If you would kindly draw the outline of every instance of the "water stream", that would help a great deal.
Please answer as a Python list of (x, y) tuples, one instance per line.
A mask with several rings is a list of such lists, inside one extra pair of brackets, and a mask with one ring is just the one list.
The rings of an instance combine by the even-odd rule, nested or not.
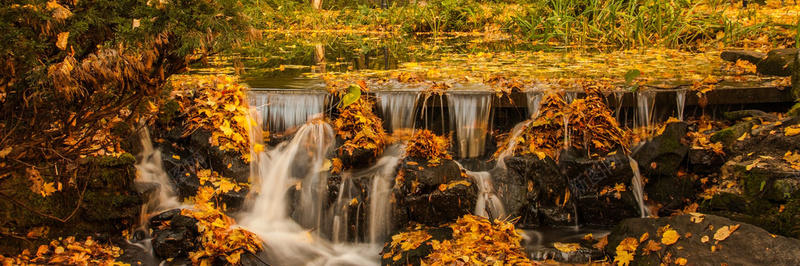
[(637, 91), (636, 94), (637, 111), (638, 117), (639, 126), (645, 127), (645, 129), (649, 129), (651, 125), (653, 108), (655, 103), (654, 98), (655, 100), (656, 91)]
[(528, 117), (534, 121), (538, 116), (541, 105), (541, 101), (543, 97), (543, 92), (539, 91), (529, 91), (525, 93), (527, 98), (527, 105)]
[(265, 118), (262, 122), (262, 128), (271, 132), (283, 132), (302, 125), (312, 117), (316, 115), (324, 112), (326, 94), (324, 91), (312, 90), (286, 90), (282, 91), (254, 92), (250, 94), (250, 105), (257, 109), (260, 114)]
[(450, 120), (451, 129), (455, 130), (456, 154), (458, 158), (474, 158), (484, 155), (486, 137), (491, 127), (492, 99), (493, 95), (488, 92), (484, 93), (449, 93), (448, 96)]
[(383, 117), (380, 117), (385, 121), (389, 121), (390, 128), (387, 128), (387, 131), (392, 132), (397, 129), (406, 128), (410, 129), (414, 127), (414, 114), (416, 102), (420, 97), (420, 93), (413, 91), (381, 91), (379, 92), (375, 92), (376, 96), (380, 99), (379, 103), (382, 111)]
[(649, 208), (647, 208), (644, 202), (644, 194), (643, 185), (644, 187), (642, 176), (639, 170), (638, 163), (634, 159), (629, 156), (628, 159), (634, 176), (632, 180), (632, 186), (633, 190), (632, 191), (636, 200), (637, 200), (638, 206), (640, 210), (641, 216), (643, 218), (650, 216)]
[(137, 175), (134, 181), (138, 186), (136, 187), (142, 187), (150, 185), (159, 185), (155, 192), (143, 206), (142, 213), (142, 220), (140, 224), (144, 224), (148, 214), (175, 208), (181, 205), (173, 187), (173, 183), (163, 168), (160, 151), (154, 148), (148, 127), (143, 127), (139, 132), (140, 139), (142, 146), (142, 150), (136, 165)]
[(676, 90), (677, 113), (677, 118), (682, 122), (684, 118), (685, 100), (686, 95), (687, 91), (685, 90)]
[(505, 218), (507, 214), (500, 198), (495, 193), (493, 181), (491, 174), (488, 172), (475, 172), (467, 171), (467, 175), (473, 178), (478, 185), (479, 192), (474, 211), (474, 214), (479, 216), (496, 218), (501, 219)]

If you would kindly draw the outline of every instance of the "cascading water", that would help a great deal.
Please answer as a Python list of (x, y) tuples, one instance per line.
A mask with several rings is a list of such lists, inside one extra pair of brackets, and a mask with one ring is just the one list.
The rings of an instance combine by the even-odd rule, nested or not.
[(640, 91), (636, 93), (637, 103), (637, 110), (639, 126), (645, 127), (645, 129), (649, 129), (651, 124), (652, 116), (651, 118), (653, 108), (655, 103), (654, 98), (655, 100), (656, 91)]
[(325, 91), (309, 90), (295, 91), (287, 90), (286, 91), (254, 92), (250, 94), (250, 106), (255, 107), (258, 112), (264, 117), (262, 124), (262, 128), (271, 132), (282, 132), (304, 124), (311, 117), (324, 112), (326, 95)]
[[(326, 209), (328, 198), (328, 171), (326, 162), (334, 146), (334, 132), (330, 125), (319, 120), (313, 120), (299, 128), (291, 140), (281, 143), (270, 151), (252, 152), (251, 169), (254, 196), (251, 210), (240, 216), (242, 226), (259, 235), (265, 243), (268, 260), (277, 265), (353, 265), (378, 264), (379, 257), (375, 250), (379, 250), (389, 232), (389, 202), (390, 184), (395, 174), (395, 169), (404, 149), (401, 144), (385, 148), (384, 154), (374, 166), (364, 170), (342, 173), (338, 189), (338, 200)], [(369, 219), (365, 221), (367, 228), (366, 236), (352, 236), (347, 212), (342, 210), (359, 190), (355, 188), (353, 180), (363, 177), (371, 178), (369, 211), (360, 208), (356, 210), (356, 216), (368, 211)], [(287, 191), (299, 188), (300, 195), (293, 219), (287, 209), (290, 204)], [(349, 239), (358, 239), (368, 237), (371, 244), (343, 243)], [(250, 135), (254, 143), (260, 142), (259, 131)], [(330, 236), (331, 243), (321, 236)], [(355, 223), (355, 227), (365, 225)]]
[(461, 158), (475, 158), (483, 155), (485, 147), (486, 134), (490, 131), (491, 125), (491, 116), (492, 94), (488, 93), (471, 93), (448, 93), (448, 99), (451, 129), (455, 129), (457, 154)]
[(684, 117), (685, 99), (687, 90), (676, 90), (677, 113), (677, 114), (679, 121), (683, 121)]
[(540, 91), (528, 91), (527, 93), (526, 91), (527, 103), (528, 117), (532, 119), (536, 119), (537, 118), (539, 114), (539, 110), (541, 106), (541, 101), (543, 97), (543, 93)]
[(488, 172), (473, 172), (467, 171), (467, 175), (473, 178), (478, 185), (479, 191), (474, 214), (479, 216), (499, 218), (504, 218), (507, 214), (501, 200), (495, 193), (493, 181), (491, 174)]
[(137, 176), (134, 182), (138, 184), (158, 184), (157, 193), (150, 196), (150, 198), (147, 203), (143, 205), (142, 214), (142, 219), (145, 219), (148, 214), (173, 208), (179, 207), (180, 204), (169, 177), (162, 167), (161, 151), (154, 149), (149, 131), (147, 127), (143, 127), (139, 132), (140, 139), (142, 146), (142, 151), (139, 159), (136, 165), (137, 172)]
[(577, 97), (578, 92), (576, 91), (565, 91), (564, 94), (564, 99), (567, 104), (571, 104)]
[(630, 166), (634, 175), (632, 182), (633, 192), (634, 196), (636, 199), (639, 206), (642, 218), (648, 217), (650, 215), (650, 211), (646, 206), (644, 202), (643, 180), (641, 174), (639, 170), (638, 163), (634, 159), (629, 156), (628, 159), (630, 163)]
[(415, 91), (381, 91), (379, 92), (375, 92), (376, 96), (380, 99), (379, 103), (382, 110), (383, 117), (381, 118), (385, 121), (390, 121), (391, 128), (386, 130), (393, 131), (397, 129), (406, 128), (410, 129), (414, 127), (414, 108), (419, 97), (420, 97), (420, 93)]
[(531, 120), (527, 120), (517, 124), (511, 132), (509, 136), (508, 146), (506, 148), (497, 158), (497, 167), (506, 168), (505, 159), (513, 155), (516, 148), (517, 142), (518, 141), (514, 141), (521, 136), (525, 128), (533, 122), (533, 116)]

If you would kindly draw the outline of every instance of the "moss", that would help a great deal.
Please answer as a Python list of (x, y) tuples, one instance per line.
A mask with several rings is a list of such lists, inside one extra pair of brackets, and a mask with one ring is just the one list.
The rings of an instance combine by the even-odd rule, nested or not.
[(761, 170), (757, 169), (752, 169), (751, 171), (747, 171), (742, 174), (741, 184), (743, 188), (743, 192), (750, 197), (757, 197), (762, 194), (765, 189), (768, 189), (767, 185), (768, 179)]
[(125, 164), (135, 164), (136, 160), (135, 156), (129, 153), (124, 153), (119, 156), (120, 161)]
[(734, 130), (730, 127), (721, 130), (713, 134), (709, 139), (709, 141), (714, 142), (726, 142), (736, 138)]
[(169, 100), (161, 106), (158, 116), (158, 122), (162, 124), (167, 124), (174, 119), (179, 110), (180, 106), (176, 100)]
[(722, 210), (729, 211), (740, 212), (744, 212), (747, 205), (747, 201), (740, 195), (729, 193), (721, 193), (714, 196), (710, 199), (702, 202), (699, 209), (703, 212), (709, 212)]
[(112, 134), (117, 136), (124, 137), (130, 136), (133, 130), (133, 128), (129, 123), (125, 122), (121, 122), (114, 125), (114, 126), (111, 130)]

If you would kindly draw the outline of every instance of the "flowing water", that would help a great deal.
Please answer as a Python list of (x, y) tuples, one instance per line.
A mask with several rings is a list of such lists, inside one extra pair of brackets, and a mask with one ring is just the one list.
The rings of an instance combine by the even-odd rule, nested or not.
[(655, 101), (654, 101), (656, 93), (655, 91), (640, 91), (636, 92), (637, 104), (637, 110), (639, 126), (642, 126), (649, 130), (651, 124), (652, 118), (652, 112), (654, 107)]
[[(177, 195), (174, 190), (172, 181), (162, 167), (161, 152), (153, 147), (151, 136), (147, 127), (143, 127), (139, 132), (140, 139), (142, 146), (142, 151), (136, 165), (137, 175), (134, 181), (140, 187), (151, 185), (159, 185), (155, 193), (150, 195), (149, 200), (143, 205), (142, 214), (142, 219), (147, 219), (147, 214), (178, 207), (180, 206)], [(143, 220), (140, 224), (145, 224)]]
[(454, 93), (450, 92), (448, 96), (450, 120), (451, 129), (455, 130), (456, 149), (456, 155), (460, 158), (474, 158), (484, 155), (486, 137), (491, 127), (492, 99), (493, 95), (489, 92), (483, 93)]
[(285, 90), (281, 91), (257, 92), (250, 93), (250, 105), (254, 107), (261, 115), (264, 119), (262, 121), (262, 128), (271, 132), (283, 132), (302, 125), (311, 118), (325, 111), (325, 99), (327, 94), (321, 90)]
[(539, 114), (539, 110), (541, 106), (541, 101), (543, 97), (543, 92), (539, 91), (529, 91), (525, 93), (527, 98), (527, 105), (528, 117), (533, 120), (537, 118)]
[(420, 98), (420, 93), (415, 91), (380, 91), (375, 93), (380, 100), (378, 101), (382, 111), (383, 117), (380, 117), (385, 121), (389, 121), (390, 128), (386, 130), (391, 132), (397, 129), (406, 128), (414, 128), (414, 112), (417, 100)]
[(634, 174), (632, 181), (633, 192), (634, 196), (637, 201), (640, 211), (642, 219), (650, 216), (649, 208), (647, 208), (644, 202), (644, 198), (643, 181), (641, 174), (639, 170), (638, 163), (634, 159), (629, 156), (628, 158), (630, 163), (630, 166)]
[(685, 90), (676, 90), (677, 113), (677, 118), (682, 122), (684, 118), (685, 100), (686, 95), (687, 91)]
[(475, 209), (473, 214), (486, 217), (502, 219), (506, 217), (507, 214), (500, 198), (496, 195), (492, 177), (489, 172), (475, 172), (467, 171), (467, 175), (473, 178), (478, 185), (479, 191), (478, 197), (476, 203)]
[(513, 155), (517, 145), (517, 141), (514, 141), (521, 136), (525, 128), (533, 122), (532, 118), (531, 120), (527, 120), (517, 124), (514, 128), (509, 135), (508, 145), (504, 151), (498, 156), (497, 161), (497, 167), (506, 168), (505, 159)]

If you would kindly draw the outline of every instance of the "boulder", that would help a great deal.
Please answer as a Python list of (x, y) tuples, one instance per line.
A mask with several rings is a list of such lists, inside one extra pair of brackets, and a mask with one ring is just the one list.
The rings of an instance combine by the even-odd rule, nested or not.
[(721, 52), (720, 56), (723, 60), (731, 62), (735, 62), (739, 60), (743, 60), (748, 61), (755, 65), (768, 55), (761, 52), (742, 50), (730, 50)]
[(762, 75), (783, 76), (791, 76), (794, 69), (794, 60), (798, 53), (797, 49), (792, 48), (788, 49), (779, 49), (771, 50), (764, 59), (758, 62), (757, 67), (757, 72)]
[(641, 217), (641, 210), (634, 194), (633, 179), (635, 175), (628, 156), (624, 155), (621, 151), (607, 157), (598, 159), (585, 158), (583, 154), (573, 150), (569, 150), (562, 153), (559, 164), (565, 176), (569, 177), (569, 184), (573, 193), (572, 198), (576, 199), (578, 222), (585, 225), (607, 227), (615, 225), (624, 218)]
[[(800, 265), (800, 240), (773, 235), (761, 228), (748, 224), (713, 215), (688, 214), (664, 218), (638, 218), (628, 219), (619, 224), (608, 236), (608, 243), (604, 250), (612, 256), (616, 256), (616, 249), (623, 239), (630, 237), (638, 240), (645, 234), (649, 234), (649, 239), (658, 244), (661, 248), (644, 256), (643, 251), (646, 244), (640, 243), (636, 248), (631, 265), (657, 265), (662, 263), (669, 264), (679, 259), (685, 259), (688, 265)], [(662, 237), (659, 233), (659, 229), (668, 225), (677, 232), (678, 238), (675, 243), (668, 245), (661, 243)], [(717, 241), (720, 230), (725, 230), (724, 226), (739, 226), (726, 238)], [(707, 241), (702, 240), (707, 237)]]
[(173, 209), (162, 213), (151, 218), (149, 224), (153, 232), (151, 241), (155, 255), (163, 259), (174, 258), (184, 256), (193, 251), (199, 246), (198, 238), (200, 234), (198, 231), (197, 220), (191, 217), (182, 215), (180, 209)]
[(459, 217), (465, 214), (471, 213), (476, 204), (478, 193), (478, 188), (474, 181), (466, 175), (453, 160), (442, 160), (438, 163), (433, 164), (422, 158), (407, 157), (403, 162), (392, 190), (392, 208), (394, 228), (403, 228), (410, 222), (416, 222), (431, 225), (436, 225), (454, 221)]
[(497, 195), (501, 198), (506, 209), (511, 217), (520, 217), (519, 225), (530, 227), (542, 227), (574, 225), (576, 219), (575, 214), (575, 203), (574, 198), (570, 196), (571, 192), (567, 178), (563, 175), (555, 162), (549, 157), (542, 158), (530, 154), (519, 156), (514, 156), (505, 159), (506, 169), (499, 168), (491, 171)]
[(745, 134), (751, 133), (751, 130), (755, 124), (754, 119), (749, 121), (745, 121), (738, 123), (733, 126), (726, 128), (714, 133), (709, 137), (709, 141), (714, 142), (721, 142), (726, 146), (731, 144), (739, 138)]
[[(800, 97), (800, 67), (795, 67), (792, 72), (791, 78), (792, 90), (793, 93), (796, 98)], [(796, 66), (800, 66), (800, 53), (797, 53), (794, 58), (794, 65)]]
[(631, 156), (638, 162), (641, 173), (648, 176), (658, 175), (665, 176), (673, 176), (677, 174), (678, 169), (683, 162), (688, 152), (689, 148), (688, 141), (686, 137), (688, 126), (685, 122), (674, 122), (667, 125), (662, 134), (652, 139), (636, 149)]

